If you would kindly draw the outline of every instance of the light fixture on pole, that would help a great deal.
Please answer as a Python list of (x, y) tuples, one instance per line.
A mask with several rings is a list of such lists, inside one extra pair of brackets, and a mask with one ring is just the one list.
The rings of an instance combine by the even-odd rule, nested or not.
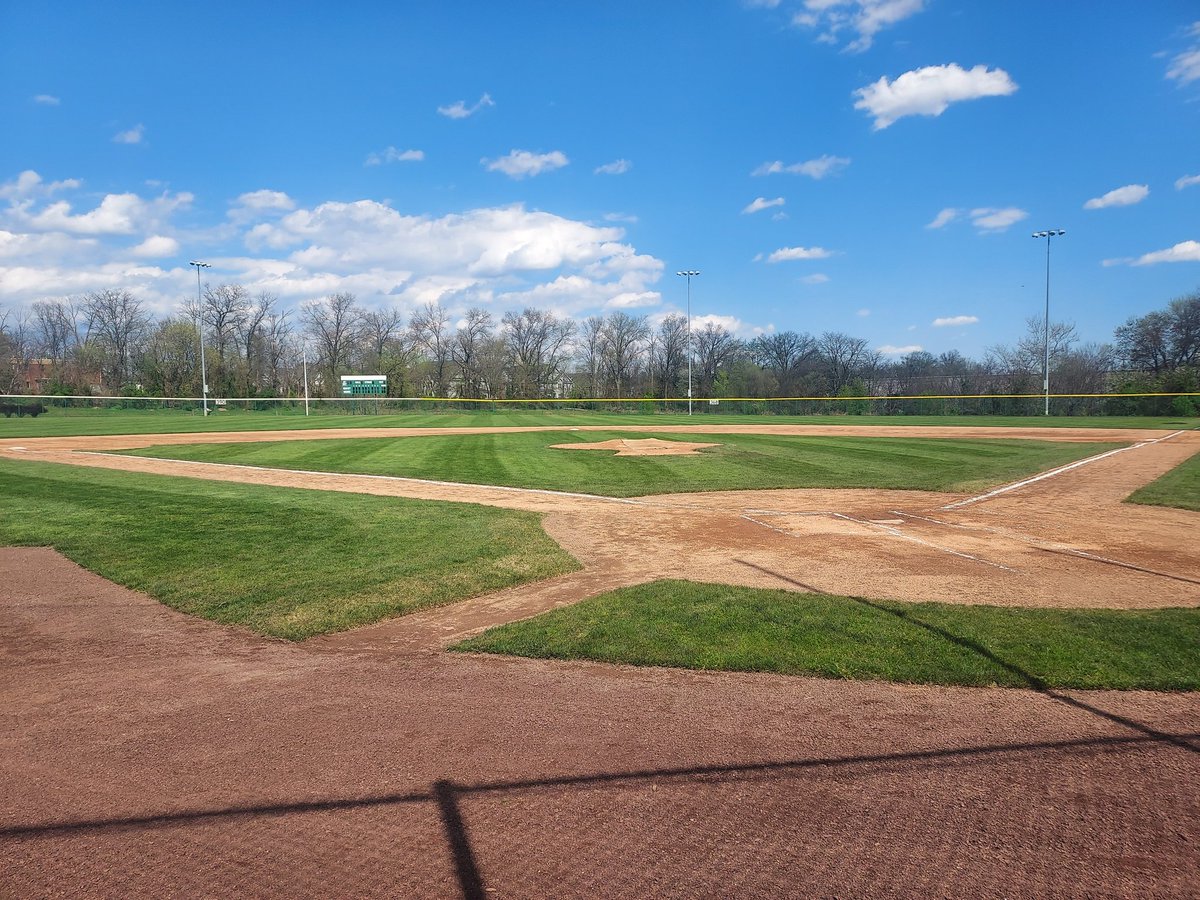
[(192, 261), (188, 264), (196, 268), (197, 278), (198, 303), (197, 310), (200, 351), (200, 357), (202, 373), (202, 401), (203, 413), (205, 417), (209, 414), (207, 402), (208, 385), (207, 387), (205, 356), (203, 336), (203, 303), (201, 289), (200, 272), (201, 268), (210, 268), (210, 264), (198, 261)]
[(687, 348), (688, 370), (688, 388), (687, 392), (688, 404), (688, 416), (692, 415), (693, 392), (692, 381), (692, 346), (690, 312), (690, 284), (692, 276), (698, 276), (701, 272), (693, 270), (677, 271), (676, 275), (687, 278)]
[(1050, 243), (1052, 237), (1065, 235), (1066, 231), (1061, 229), (1035, 232), (1031, 236), (1036, 239), (1046, 238), (1046, 281), (1045, 304), (1044, 335), (1044, 395), (1045, 399), (1044, 412), (1045, 417), (1049, 415), (1049, 309), (1050, 287)]

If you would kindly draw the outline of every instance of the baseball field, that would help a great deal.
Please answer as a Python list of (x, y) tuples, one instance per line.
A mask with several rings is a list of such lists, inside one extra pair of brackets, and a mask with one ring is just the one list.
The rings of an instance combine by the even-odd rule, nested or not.
[(267, 892), (302, 892), (335, 876), (354, 895), (401, 883), (415, 896), (867, 894), (903, 882), (917, 894), (1192, 894), (1200, 859), (1200, 589), (1200, 420), (887, 419), (574, 415), (569, 413), (347, 418), (188, 417), (163, 413), (0, 420), (0, 653), (4, 654), (1, 875), (16, 894), (216, 893), (251, 878)]

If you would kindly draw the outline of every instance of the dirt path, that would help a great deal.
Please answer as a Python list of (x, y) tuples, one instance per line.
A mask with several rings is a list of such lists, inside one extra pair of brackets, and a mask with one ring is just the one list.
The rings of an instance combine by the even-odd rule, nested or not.
[(1193, 897), (1200, 856), (1200, 695), (952, 689), (425, 654), (380, 658), (275, 642), (182, 615), (92, 575), (48, 550), (6, 548), (0, 559), (0, 895), (15, 896), (696, 897), (830, 896)]

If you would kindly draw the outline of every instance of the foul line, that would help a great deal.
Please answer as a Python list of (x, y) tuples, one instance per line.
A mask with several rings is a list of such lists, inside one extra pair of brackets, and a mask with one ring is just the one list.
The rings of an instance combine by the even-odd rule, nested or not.
[[(831, 517), (882, 530), (892, 536), (907, 540), (932, 549), (1003, 570), (1015, 573), (1016, 570), (1002, 564), (936, 544), (903, 532), (896, 528), (882, 523), (860, 519), (838, 512), (820, 513), (816, 511), (797, 515), (824, 516)], [(760, 510), (747, 510), (738, 517), (785, 536), (798, 538), (803, 536), (794, 532), (777, 527), (752, 516), (747, 513), (753, 512), (763, 515), (790, 515), (786, 513), (776, 513)]]
[[(640, 500), (544, 489), (534, 489), (506, 486), (466, 483), (360, 473), (346, 473), (312, 470), (300, 470), (240, 464), (236, 464), (119, 454), (100, 451), (72, 451), (79, 454), (128, 459), (155, 460), (179, 464), (250, 470), (271, 473), (284, 473), (323, 477), (379, 480), (384, 481), (478, 490), (490, 490), (524, 494), (533, 494), (578, 499), (593, 500), (638, 506), (645, 505)], [(463, 500), (462, 502), (479, 502), (472, 500)]]
[(1022, 481), (998, 488), (984, 494), (947, 504), (939, 509), (949, 510), (979, 502), (1055, 476), (1125, 451), (1138, 449), (1145, 446), (1168, 440), (1185, 432), (1181, 430), (1165, 436), (1112, 450), (1059, 467)]

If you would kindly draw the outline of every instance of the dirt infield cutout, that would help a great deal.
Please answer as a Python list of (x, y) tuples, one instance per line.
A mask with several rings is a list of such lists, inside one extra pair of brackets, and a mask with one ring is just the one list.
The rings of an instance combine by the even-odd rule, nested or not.
[(699, 450), (720, 445), (716, 443), (703, 443), (679, 441), (666, 441), (654, 438), (646, 439), (616, 439), (600, 442), (590, 442), (552, 445), (552, 449), (577, 450), (613, 450), (616, 456), (654, 456), (677, 455), (696, 455)]

